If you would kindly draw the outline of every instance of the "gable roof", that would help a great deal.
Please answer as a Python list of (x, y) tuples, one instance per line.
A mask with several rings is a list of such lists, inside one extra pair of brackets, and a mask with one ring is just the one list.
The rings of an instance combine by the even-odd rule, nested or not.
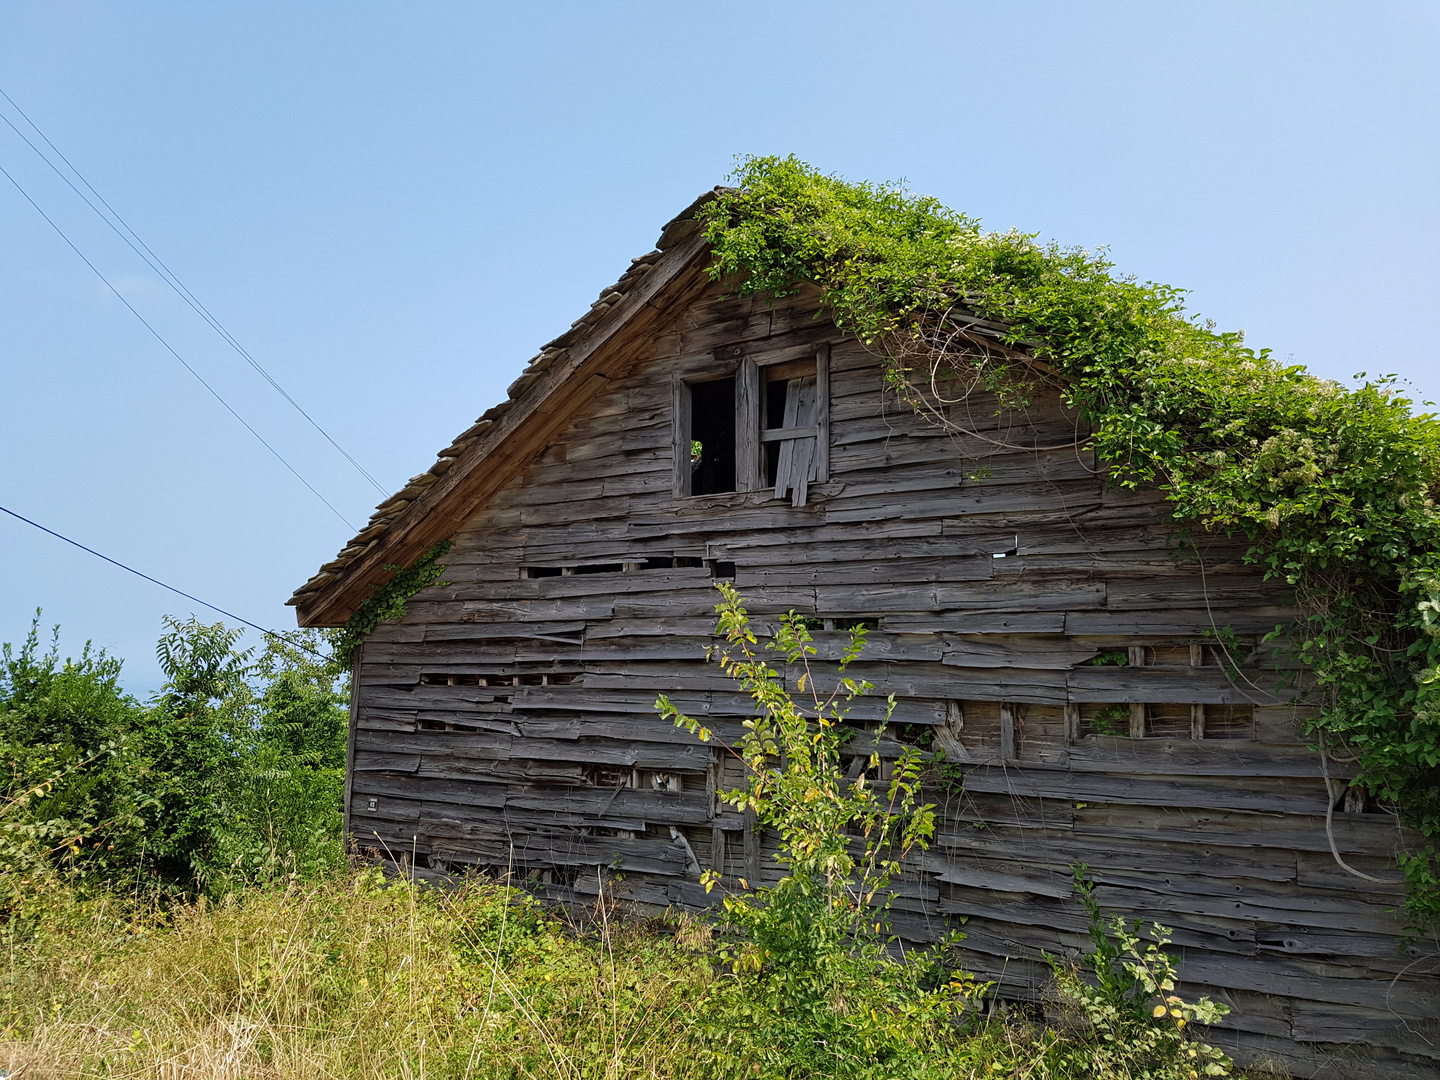
[(588, 312), (542, 349), (508, 389), (508, 398), (488, 410), (446, 447), (429, 470), (412, 478), (403, 489), (378, 505), (367, 526), (289, 598), (301, 626), (341, 626), (378, 585), (390, 578), (389, 566), (410, 564), (436, 543), (448, 537), (485, 500), (515, 473), (585, 398), (592, 377), (604, 378), (627, 342), (642, 334), (688, 285), (704, 278), (702, 257), (708, 250), (694, 213), (725, 189), (717, 188), (704, 194), (665, 226), (654, 250), (637, 258), (615, 284), (603, 290)]

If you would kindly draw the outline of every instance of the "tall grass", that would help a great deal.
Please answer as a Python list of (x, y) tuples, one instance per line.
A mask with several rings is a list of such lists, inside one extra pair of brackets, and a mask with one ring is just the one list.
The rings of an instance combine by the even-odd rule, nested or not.
[(924, 1007), (935, 995), (898, 993), (907, 980), (872, 956), (824, 1018), (776, 1009), (773, 990), (719, 962), (710, 924), (684, 916), (665, 921), (641, 918), (607, 895), (584, 912), (560, 914), (542, 908), (523, 892), (483, 878), (449, 890), (428, 888), (365, 869), (236, 892), (220, 903), (200, 899), (147, 907), (106, 892), (83, 895), (51, 874), (16, 880), (0, 908), (0, 1071), (9, 1080), (272, 1080), (480, 1080), (542, 1077), (563, 1080), (945, 1078), (1040, 1080), (1178, 1078), (1203, 1075), (1168, 1057), (1124, 1052), (1135, 1044), (1116, 1027), (1045, 1023), (1016, 1014), (988, 1020)]
[(0, 1066), (12, 1080), (88, 1076), (209, 1080), (236, 1078), (659, 1077), (687, 1075), (687, 1021), (712, 980), (709, 966), (694, 948), (705, 936), (694, 926), (660, 934), (636, 921), (574, 927), (543, 913), (525, 895), (482, 881), (449, 892), (384, 881), (372, 871), (240, 894), (217, 906), (202, 900), (164, 912), (135, 910), (110, 897), (80, 900), (59, 888), (40, 888), (11, 916), (0, 1003)]

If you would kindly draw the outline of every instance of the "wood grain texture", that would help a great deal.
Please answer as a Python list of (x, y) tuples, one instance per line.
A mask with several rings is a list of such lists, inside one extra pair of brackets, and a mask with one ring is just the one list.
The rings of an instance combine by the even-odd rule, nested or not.
[[(827, 691), (850, 625), (865, 625), (869, 644), (849, 673), (877, 688), (852, 706), (853, 754), (867, 756), (890, 693), (897, 703), (878, 752), (892, 759), (909, 743), (944, 750), (951, 768), (928, 775), (926, 795), (942, 816), (933, 845), (910, 860), (891, 914), (902, 939), (926, 943), (963, 924), (962, 961), (1008, 996), (1042, 998), (1048, 973), (1041, 952), (1072, 956), (1087, 941), (1071, 867), (1084, 863), (1104, 908), (1171, 927), (1187, 994), (1210, 993), (1236, 1010), (1218, 1032), (1252, 1060), (1333, 1061), (1338, 1045), (1350, 1075), (1436, 1075), (1439, 957), (1433, 942), (1402, 941), (1401, 889), (1353, 877), (1332, 856), (1318, 757), (1305, 738), (1307, 676), (1259, 639), (1297, 616), (1293, 597), (1263, 581), (1223, 537), (1177, 552), (1163, 496), (1107, 490), (1087, 447), (1053, 447), (1076, 435), (1076, 417), (1051, 395), (1014, 414), (979, 393), (964, 409), (969, 429), (1018, 448), (944, 435), (884, 396), (877, 359), (819, 318), (813, 289), (770, 305), (701, 282), (693, 271), (593, 359), (608, 378), (573, 396), (552, 387), (546, 416), (510, 430), (515, 456), (451, 521), (412, 525), (415, 537), (454, 532), (446, 579), (414, 597), (405, 618), (371, 634), (356, 668), (346, 812), (353, 841), (383, 862), (386, 848), (409, 851), (437, 879), (467, 866), (534, 873), (551, 898), (583, 902), (617, 866), (634, 904), (701, 908), (714, 900), (699, 883), (699, 867), (715, 868), (728, 888), (777, 880), (776, 838), (718, 802), (744, 778), (728, 753), (755, 705), (714, 662), (716, 581), (733, 581), (762, 634), (792, 610), (814, 623), (813, 685)], [(680, 491), (689, 466), (681, 380), (706, 376), (711, 364), (737, 370), (737, 492), (693, 498)], [(783, 500), (762, 475), (762, 371), (814, 363), (814, 415), (790, 417), (813, 446), (799, 507), (793, 458)], [(1396, 854), (1414, 841), (1374, 807), (1332, 817), (1334, 850), (1373, 878), (1394, 878)], [(714, 732), (709, 746), (658, 717), (659, 693)], [(1229, 629), (1236, 664), (1219, 662), (1215, 631)], [(802, 670), (778, 665), (793, 689)]]

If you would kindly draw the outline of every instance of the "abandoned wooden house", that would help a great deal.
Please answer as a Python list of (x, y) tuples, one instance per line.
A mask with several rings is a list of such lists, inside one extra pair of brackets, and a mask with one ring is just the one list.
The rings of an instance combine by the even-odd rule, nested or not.
[(637, 904), (706, 906), (702, 869), (760, 882), (778, 877), (772, 840), (716, 799), (742, 777), (737, 761), (657, 716), (657, 692), (732, 738), (754, 704), (710, 661), (717, 579), (732, 580), (761, 624), (791, 609), (813, 619), (822, 657), (837, 655), (847, 625), (873, 628), (857, 672), (877, 687), (850, 719), (874, 722), (891, 692), (899, 699), (888, 737), (943, 748), (952, 764), (930, 797), (944, 810), (936, 840), (901, 879), (892, 913), (897, 933), (919, 943), (962, 927), (961, 961), (1008, 999), (1039, 998), (1049, 974), (1040, 953), (1081, 949), (1085, 916), (1072, 891), (1071, 864), (1086, 863), (1103, 907), (1171, 926), (1188, 997), (1208, 994), (1234, 1008), (1214, 1040), (1243, 1062), (1272, 1057), (1305, 1076), (1433, 1077), (1440, 1063), (1440, 985), (1433, 942), (1404, 940), (1396, 818), (1344, 789), (1345, 764), (1331, 760), (1328, 783), (1261, 636), (1295, 615), (1292, 597), (1241, 562), (1242, 546), (1212, 535), (1188, 558), (1177, 558), (1164, 497), (1110, 487), (1056, 393), (1009, 412), (978, 390), (963, 403), (972, 435), (946, 433), (884, 392), (880, 359), (825, 318), (813, 287), (778, 300), (740, 296), (708, 277), (709, 251), (689, 208), (573, 326), (536, 356), (497, 406), (451, 444), (293, 597), (302, 626), (341, 626), (390, 572), (450, 538), (443, 579), (413, 596), (403, 619), (374, 629), (356, 655), (347, 793), (348, 831), (357, 844), (439, 873), (473, 867), (511, 870), (557, 901), (593, 896), (603, 874)]

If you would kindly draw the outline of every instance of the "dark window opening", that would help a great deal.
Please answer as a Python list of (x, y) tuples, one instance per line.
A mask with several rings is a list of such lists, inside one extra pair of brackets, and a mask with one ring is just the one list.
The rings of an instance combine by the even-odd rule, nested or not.
[(732, 562), (720, 561), (716, 560), (711, 562), (711, 576), (718, 579), (733, 579), (736, 575), (736, 564)]
[(735, 400), (735, 381), (733, 377), (689, 384), (691, 415), (690, 422), (691, 456), (690, 494), (696, 496), (736, 491)]
[(704, 568), (705, 562), (702, 558), (686, 556), (677, 556), (674, 560), (674, 564), (675, 568)]
[[(765, 429), (777, 429), (783, 426), (787, 385), (783, 379), (767, 382), (765, 393)], [(773, 488), (777, 482), (779, 463), (779, 443), (769, 443), (764, 446), (766, 486)]]
[(669, 569), (674, 567), (675, 561), (673, 557), (669, 556), (653, 556), (645, 558), (641, 566), (641, 570), (664, 569)]
[(541, 567), (533, 566), (524, 568), (525, 577), (532, 579), (558, 577), (562, 575), (562, 569), (559, 567)]
[(528, 686), (540, 686), (545, 685), (545, 675), (537, 673), (517, 675), (517, 685)]
[(766, 383), (765, 402), (765, 422), (764, 426), (768, 429), (776, 429), (784, 426), (784, 416), (788, 382), (783, 379), (772, 379)]
[(508, 675), (488, 675), (484, 677), (484, 685), (488, 687), (507, 686), (513, 686), (513, 677)]
[(574, 574), (579, 575), (618, 573), (624, 571), (623, 563), (607, 563), (601, 564), (578, 565), (574, 569)]

